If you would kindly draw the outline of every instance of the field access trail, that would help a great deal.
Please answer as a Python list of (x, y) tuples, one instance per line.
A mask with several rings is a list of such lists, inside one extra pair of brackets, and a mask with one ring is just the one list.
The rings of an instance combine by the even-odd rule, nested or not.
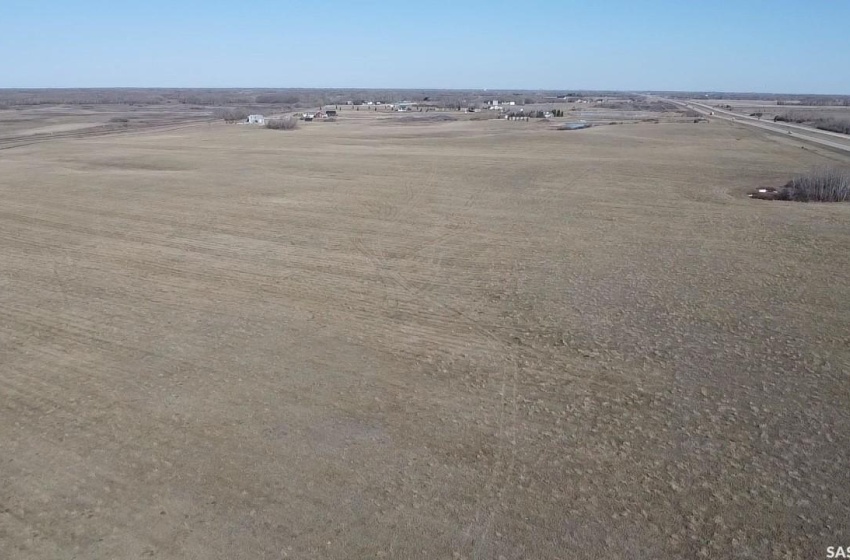
[(0, 557), (19, 560), (54, 558), (569, 558), (816, 557), (850, 533), (846, 466), (850, 460), (850, 414), (846, 405), (850, 364), (850, 287), (837, 281), (850, 273), (850, 206), (760, 203), (744, 196), (754, 186), (778, 183), (820, 161), (818, 155), (729, 124), (637, 124), (564, 131), (509, 121), (407, 123), (384, 117), (343, 115), (336, 123), (308, 123), (291, 132), (215, 124), (136, 134), (66, 139), (2, 150), (0, 163)]

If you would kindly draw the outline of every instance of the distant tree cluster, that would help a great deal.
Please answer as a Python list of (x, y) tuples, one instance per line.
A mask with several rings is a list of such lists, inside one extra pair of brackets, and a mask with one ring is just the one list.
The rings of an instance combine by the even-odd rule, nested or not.
[(787, 105), (829, 106), (850, 106), (850, 97), (846, 96), (837, 97), (823, 96), (798, 96), (791, 99), (780, 99), (776, 101), (777, 105), (783, 106)]
[(248, 116), (251, 112), (247, 109), (241, 108), (225, 108), (217, 110), (215, 114), (218, 118), (222, 118), (225, 122), (232, 123), (246, 120)]
[(813, 121), (814, 126), (818, 129), (850, 135), (850, 119), (828, 118), (820, 118)]
[[(179, 92), (175, 98), (178, 103), (185, 104), (202, 106), (219, 105), (242, 103), (246, 101), (242, 96), (230, 92), (212, 93), (190, 93), (186, 94)], [(166, 99), (169, 104), (173, 99)]]
[(779, 190), (778, 199), (803, 202), (845, 202), (850, 201), (850, 170), (835, 168), (823, 168), (808, 174), (797, 177), (790, 181)]
[(279, 119), (271, 119), (266, 121), (265, 128), (269, 129), (280, 130), (293, 130), (298, 127), (298, 123), (297, 119), (291, 116), (287, 116)]
[(774, 122), (781, 122), (802, 123), (806, 122), (808, 119), (800, 113), (785, 113), (774, 116)]
[(58, 104), (77, 105), (126, 104), (126, 105), (149, 104), (161, 104), (169, 102), (160, 90), (142, 89), (75, 89), (15, 90), (0, 90), (0, 104), (7, 107), (18, 106), (45, 105), (53, 105)]
[(819, 129), (844, 134), (850, 134), (850, 119), (833, 117), (814, 117), (808, 116), (801, 112), (791, 112), (774, 116), (774, 122), (785, 122), (801, 124), (805, 123)]
[(296, 104), (300, 101), (299, 97), (291, 94), (273, 93), (263, 94), (256, 96), (255, 103), (266, 104), (273, 104), (271, 103), (292, 105)]

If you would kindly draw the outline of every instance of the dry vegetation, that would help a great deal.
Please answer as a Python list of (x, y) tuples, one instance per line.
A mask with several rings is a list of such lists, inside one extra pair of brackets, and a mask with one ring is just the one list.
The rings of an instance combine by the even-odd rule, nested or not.
[(264, 107), (309, 107), (327, 104), (344, 104), (348, 101), (363, 102), (370, 100), (390, 102), (405, 100), (424, 102), (436, 107), (457, 107), (480, 103), (495, 96), (518, 101), (525, 99), (532, 103), (555, 95), (555, 92), (501, 91), (404, 90), (324, 89), (185, 89), (128, 88), (124, 89), (14, 89), (0, 90), (0, 105), (17, 107), (47, 105), (113, 105), (117, 104), (134, 105), (191, 105), (209, 107), (251, 107), (260, 113)]
[(458, 118), (452, 114), (440, 113), (426, 113), (424, 114), (408, 114), (402, 115), (393, 120), (397, 122), (410, 123), (419, 123), (423, 124), (427, 123), (448, 122), (452, 122), (458, 120)]
[(747, 104), (757, 102), (762, 105), (783, 106), (807, 106), (830, 107), (850, 107), (850, 95), (827, 95), (793, 94), (749, 93), (717, 92), (659, 92), (665, 97), (671, 98), (694, 99), (699, 98), (714, 104), (718, 101), (732, 101)]
[(848, 371), (850, 356), (850, 254), (850, 205), (758, 204), (744, 195), (754, 184), (777, 184), (824, 159), (790, 140), (722, 123), (601, 126), (569, 134), (513, 121), (414, 122), (352, 112), (333, 126), (305, 125), (294, 135), (216, 123), (158, 131), (49, 141), (8, 149), (0, 163), (0, 558), (27, 560), (50, 558), (507, 558), (819, 558), (850, 535)]
[(844, 117), (839, 117), (829, 116), (825, 117), (817, 116), (800, 112), (791, 112), (777, 115), (772, 119), (776, 122), (789, 122), (801, 124), (807, 124), (818, 129), (845, 134), (850, 134), (850, 116)]
[(274, 119), (270, 119), (266, 121), (265, 127), (269, 129), (280, 130), (293, 130), (298, 128), (298, 120), (291, 116), (287, 116), (282, 118)]
[(251, 109), (241, 108), (225, 108), (223, 109), (218, 109), (215, 113), (218, 118), (220, 118), (226, 122), (231, 123), (245, 121), (251, 113)]
[(850, 171), (834, 168), (824, 168), (805, 175), (801, 175), (791, 180), (781, 189), (779, 199), (802, 202), (845, 202), (850, 201)]
[(818, 119), (813, 122), (814, 128), (845, 134), (850, 134), (850, 119), (845, 119), (830, 118), (826, 119)]

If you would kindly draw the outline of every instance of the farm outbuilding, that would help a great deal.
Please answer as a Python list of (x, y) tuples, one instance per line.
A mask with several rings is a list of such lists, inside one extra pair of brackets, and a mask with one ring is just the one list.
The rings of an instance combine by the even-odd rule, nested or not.
[(259, 124), (261, 125), (265, 123), (265, 119), (263, 115), (256, 114), (252, 114), (247, 117), (247, 123), (250, 124)]

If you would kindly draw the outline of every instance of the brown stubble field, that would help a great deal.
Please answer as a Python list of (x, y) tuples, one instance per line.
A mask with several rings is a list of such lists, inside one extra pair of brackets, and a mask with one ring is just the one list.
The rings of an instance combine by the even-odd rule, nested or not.
[(782, 183), (795, 173), (840, 157), (723, 123), (608, 126), (570, 132), (504, 121), (397, 124), (385, 119), (360, 116), (286, 132), (212, 123), (165, 131), (41, 143), (0, 151), (0, 558), (79, 558), (767, 558), (821, 557), (828, 545), (847, 544), (850, 446), (850, 287), (850, 206), (757, 202), (742, 195), (753, 186)]

